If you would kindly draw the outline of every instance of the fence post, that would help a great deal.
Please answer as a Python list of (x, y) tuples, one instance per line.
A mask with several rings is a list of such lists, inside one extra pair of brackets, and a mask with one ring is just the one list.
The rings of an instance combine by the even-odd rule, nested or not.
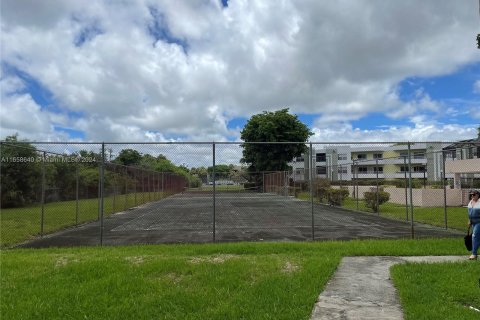
[(138, 182), (137, 177), (137, 169), (135, 168), (133, 168), (134, 186), (134, 206), (137, 206), (137, 186)]
[(214, 243), (216, 240), (215, 234), (216, 232), (215, 224), (216, 206), (216, 186), (215, 167), (216, 160), (215, 157), (215, 145), (214, 141), (212, 145), (213, 159), (213, 167), (212, 176), (213, 182), (212, 186), (213, 190), (213, 213), (212, 217), (213, 219), (212, 223), (213, 231), (213, 237), (212, 239)]
[(102, 173), (101, 162), (100, 162), (98, 167), (98, 171), (99, 177), (97, 185), (97, 220), (99, 221), (101, 218), (100, 208), (101, 206), (101, 177)]
[(102, 142), (102, 149), (100, 169), (100, 245), (103, 245), (103, 241), (104, 221), (104, 176), (105, 154), (105, 144), (106, 143)]
[(312, 157), (313, 153), (313, 150), (312, 143), (310, 143), (309, 158), (309, 164), (310, 170), (309, 174), (310, 178), (310, 189), (311, 209), (312, 229), (312, 240), (315, 240), (315, 232), (314, 225), (315, 227), (314, 214), (314, 202), (313, 183), (313, 167), (312, 169), (313, 163)]
[(128, 168), (126, 165), (124, 168), (124, 179), (125, 195), (124, 210), (127, 210), (128, 206), (128, 172)]
[(44, 223), (45, 203), (45, 193), (46, 189), (45, 172), (46, 153), (44, 150), (43, 154), (42, 171), (42, 180), (41, 187), (42, 185), (41, 198), (41, 222), (40, 233), (41, 237), (43, 237), (44, 231)]
[(296, 188), (296, 166), (293, 168), (292, 169), (293, 185), (293, 193), (295, 198), (297, 197)]
[(143, 169), (141, 170), (142, 176), (141, 174), (142, 178), (142, 204), (146, 202), (145, 197), (145, 173)]
[(147, 184), (148, 196), (148, 200), (151, 201), (151, 171), (148, 171), (147, 176)]
[(355, 187), (356, 205), (356, 209), (358, 212), (359, 208), (359, 194), (358, 177), (358, 165), (357, 165), (355, 160), (353, 160), (354, 171), (353, 174), (355, 180), (354, 189)]
[(412, 185), (411, 166), (411, 144), (412, 143), (408, 142), (408, 164), (409, 180), (409, 184), (410, 202), (411, 222), (411, 234), (412, 240), (414, 237), (414, 223), (413, 200)]
[(445, 163), (445, 159), (444, 152), (442, 149), (442, 170), (441, 175), (444, 192), (444, 215), (445, 229), (448, 229), (447, 214), (447, 200), (446, 181)]
[(76, 213), (75, 224), (76, 228), (78, 226), (79, 208), (79, 166), (77, 162), (76, 167)]
[(379, 202), (379, 181), (378, 183), (379, 175), (378, 158), (376, 158), (376, 197), (375, 202), (376, 200), (377, 215), (381, 214), (380, 213)]
[(113, 180), (113, 193), (112, 208), (112, 212), (115, 212), (116, 205), (116, 201), (117, 183), (117, 178), (116, 167), (114, 167)]
[(406, 156), (403, 157), (404, 161), (404, 172), (405, 190), (405, 199), (406, 217), (406, 221), (409, 221), (409, 211), (408, 206), (409, 208), (408, 201), (408, 188), (407, 169), (407, 163)]
[(158, 188), (157, 190), (158, 182), (158, 173), (154, 171), (152, 173), (152, 182), (153, 194), (153, 198), (154, 200), (158, 200)]
[(426, 189), (426, 168), (423, 168), (423, 181), (424, 189)]

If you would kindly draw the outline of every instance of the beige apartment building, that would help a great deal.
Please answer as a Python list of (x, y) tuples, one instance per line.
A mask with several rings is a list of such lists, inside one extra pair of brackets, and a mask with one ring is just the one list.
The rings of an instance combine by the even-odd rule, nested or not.
[(409, 177), (421, 179), (427, 182), (440, 182), (445, 171), (446, 178), (455, 179), (455, 185), (459, 187), (461, 179), (475, 179), (480, 178), (480, 137), (474, 139), (462, 141), (453, 144), (439, 142), (382, 144), (374, 145), (313, 145), (311, 161), (307, 153), (293, 160), (290, 164), (293, 170), (293, 180), (298, 181), (308, 180), (310, 173), (310, 165), (313, 169), (312, 178), (326, 178), (332, 181), (349, 181), (353, 179), (396, 179)]

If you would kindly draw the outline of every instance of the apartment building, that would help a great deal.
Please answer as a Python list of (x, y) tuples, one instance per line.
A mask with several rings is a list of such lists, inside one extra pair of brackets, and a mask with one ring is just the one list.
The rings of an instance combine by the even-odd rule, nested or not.
[(454, 187), (458, 189), (461, 188), (462, 181), (469, 180), (471, 181), (470, 185), (473, 185), (474, 179), (480, 178), (480, 126), (478, 129), (478, 134), (477, 138), (473, 139), (459, 141), (443, 148), (445, 154), (447, 159), (445, 169), (447, 175), (454, 175)]
[[(407, 142), (403, 144), (358, 146), (347, 145), (325, 146), (316, 144), (312, 151), (311, 160), (314, 178), (327, 178), (332, 181), (349, 181), (353, 179), (388, 179), (403, 178), (410, 174), (408, 169), (411, 168), (411, 178), (422, 178), (429, 181), (441, 181), (444, 166), (443, 162), (442, 151), (448, 144), (444, 143), (410, 143), (410, 150)], [(293, 179), (297, 181), (307, 180), (310, 173), (309, 152), (295, 159), (290, 164), (293, 170)], [(411, 158), (407, 157), (410, 152)]]

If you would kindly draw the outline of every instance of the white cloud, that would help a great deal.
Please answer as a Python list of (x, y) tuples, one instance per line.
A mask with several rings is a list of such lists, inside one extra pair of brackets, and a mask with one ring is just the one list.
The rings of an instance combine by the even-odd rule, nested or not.
[(480, 80), (478, 80), (474, 82), (473, 88), (473, 92), (479, 94), (480, 94)]
[(467, 138), (472, 138), (477, 136), (477, 128), (468, 125), (450, 124), (439, 123), (424, 116), (412, 116), (410, 120), (411, 125), (393, 126), (386, 128), (381, 128), (370, 130), (366, 130), (355, 128), (349, 123), (341, 121), (331, 121), (328, 126), (320, 126), (313, 130), (314, 136), (309, 140), (324, 142), (387, 142), (410, 141), (416, 142), (429, 141), (439, 141), (452, 142)]
[[(236, 116), (247, 117), (259, 112), (290, 106), (293, 113), (324, 114), (315, 131), (327, 136), (331, 135), (324, 126), (326, 119), (346, 115), (338, 135), (354, 129), (348, 123), (370, 112), (386, 112), (391, 118), (411, 117), (420, 112), (441, 113), (445, 106), (431, 98), (427, 92), (421, 92), (411, 101), (402, 101), (397, 94), (398, 83), (408, 77), (445, 75), (468, 63), (479, 62), (478, 53), (471, 40), (471, 32), (477, 25), (479, 18), (471, 13), (477, 4), (470, 0), (471, 7), (447, 0), (413, 1), (319, 1), (315, 0), (271, 2), (230, 1), (228, 8), (222, 9), (219, 1), (162, 1), (138, 0), (127, 2), (92, 0), (86, 5), (77, 1), (2, 1), (2, 61), (30, 75), (48, 89), (64, 112), (73, 111), (84, 115), (81, 119), (62, 119), (64, 126), (84, 131), (88, 140), (164, 141), (174, 136), (189, 140), (222, 140), (240, 135), (226, 127), (228, 120)], [(18, 98), (2, 101), (3, 107), (18, 110), (4, 123), (13, 126), (30, 111), (39, 116), (36, 129), (51, 134), (50, 128), (57, 119), (34, 106), (33, 100), (20, 107)], [(421, 129), (414, 127), (391, 128), (392, 136), (401, 131), (406, 136)], [(164, 40), (170, 37), (171, 43), (157, 39), (148, 31), (156, 26)], [(422, 129), (421, 133), (438, 131), (447, 130), (437, 123), (432, 129)], [(93, 28), (98, 31), (88, 35), (79, 46), (82, 33)], [(477, 80), (473, 90), (480, 90)], [(159, 15), (151, 15), (154, 8)]]
[(56, 114), (40, 107), (33, 99), (30, 94), (25, 93), (25, 84), (19, 77), (6, 76), (2, 74), (0, 82), (0, 98), (1, 102), (0, 111), (0, 129), (2, 138), (10, 135), (19, 134), (21, 138), (25, 138), (38, 141), (43, 140), (64, 140), (68, 139), (68, 135), (55, 132), (54, 125), (63, 124), (67, 121), (65, 116), (61, 114)]

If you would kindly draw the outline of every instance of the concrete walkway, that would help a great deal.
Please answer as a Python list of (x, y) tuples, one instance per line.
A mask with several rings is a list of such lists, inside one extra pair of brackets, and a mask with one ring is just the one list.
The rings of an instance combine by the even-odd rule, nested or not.
[(348, 320), (353, 319), (357, 320), (364, 319), (403, 319), (403, 312), (394, 286), (390, 278), (389, 269), (393, 264), (408, 262), (432, 262), (465, 261), (468, 256), (428, 256), (406, 257), (374, 256), (366, 257), (347, 257), (343, 258), (334, 276), (328, 283), (326, 288), (320, 295), (314, 307), (311, 318), (313, 320), (327, 320), (341, 319)]

